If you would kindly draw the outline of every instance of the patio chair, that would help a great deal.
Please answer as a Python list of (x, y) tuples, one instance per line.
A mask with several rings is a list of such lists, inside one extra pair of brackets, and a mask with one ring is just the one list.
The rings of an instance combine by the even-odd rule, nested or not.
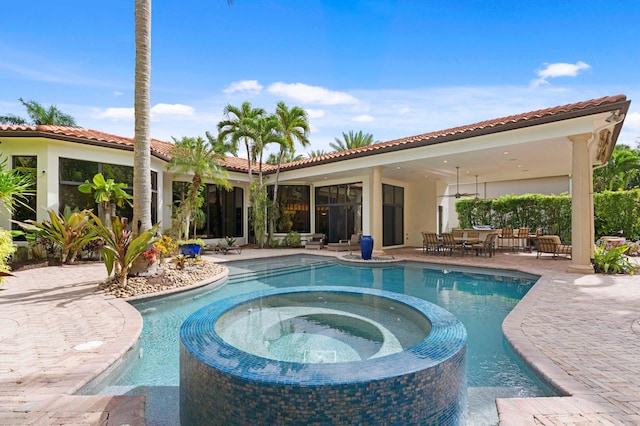
[(338, 251), (352, 251), (359, 248), (361, 236), (361, 232), (356, 234), (352, 234), (350, 239), (339, 240), (339, 242), (335, 243), (327, 243), (327, 250)]
[(462, 250), (464, 249), (463, 243), (458, 243), (455, 239), (452, 233), (442, 233), (442, 244), (441, 248), (443, 252), (449, 251), (449, 255), (453, 255), (453, 251), (459, 248)]
[(562, 244), (559, 235), (544, 235), (538, 237), (537, 244), (538, 248), (537, 257), (538, 258), (543, 254), (551, 254), (554, 259), (558, 258), (560, 256), (571, 258), (572, 247), (569, 245)]
[(518, 229), (517, 233), (516, 238), (518, 242), (518, 249), (520, 249), (530, 251), (530, 242), (529, 233), (530, 229), (527, 227), (522, 227)]
[(513, 228), (503, 228), (501, 233), (498, 238), (500, 242), (499, 247), (502, 248), (508, 248), (513, 251), (514, 247), (514, 243), (517, 238)]
[(425, 254), (433, 253), (436, 254), (440, 252), (442, 246), (442, 242), (440, 242), (436, 233), (423, 231), (422, 233), (423, 239), (423, 250)]
[(242, 247), (238, 245), (229, 245), (226, 241), (222, 240), (217, 244), (212, 247), (215, 253), (221, 253), (225, 255), (229, 253), (230, 251), (234, 251), (238, 254), (241, 254), (242, 251)]
[(495, 244), (498, 237), (498, 233), (490, 233), (483, 242), (479, 242), (470, 246), (476, 251), (476, 256), (482, 253), (486, 256), (488, 253), (491, 258), (495, 253)]
[(468, 231), (467, 234), (466, 242), (469, 244), (475, 244), (480, 242), (480, 232), (476, 230), (472, 230), (474, 231)]
[(315, 233), (317, 234), (313, 234), (311, 240), (306, 242), (305, 247), (307, 249), (315, 249), (319, 250), (323, 248), (324, 246), (325, 234), (321, 233)]

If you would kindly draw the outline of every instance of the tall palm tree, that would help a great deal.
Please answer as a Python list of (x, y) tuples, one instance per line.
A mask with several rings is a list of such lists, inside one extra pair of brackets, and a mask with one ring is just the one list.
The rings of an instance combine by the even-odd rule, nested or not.
[(330, 147), (337, 151), (344, 151), (349, 149), (362, 147), (371, 145), (380, 141), (373, 141), (373, 135), (369, 134), (365, 134), (361, 131), (358, 132), (350, 131), (348, 133), (342, 132), (343, 140), (334, 137), (336, 143), (330, 143)]
[(249, 180), (252, 181), (252, 154), (254, 150), (253, 145), (255, 134), (255, 121), (266, 117), (266, 111), (261, 108), (253, 108), (249, 102), (245, 101), (240, 108), (234, 106), (229, 104), (225, 107), (223, 112), (227, 120), (221, 121), (218, 125), (219, 138), (223, 141), (229, 141), (236, 151), (240, 141), (244, 142), (247, 154)]
[(135, 43), (136, 47), (135, 60), (134, 119), (134, 157), (133, 190), (134, 195), (133, 206), (133, 224), (132, 228), (134, 236), (151, 228), (151, 147), (150, 124), (150, 89), (151, 67), (151, 0), (135, 0)]
[(192, 214), (202, 206), (203, 200), (199, 195), (204, 184), (203, 179), (211, 179), (217, 185), (229, 189), (228, 176), (226, 171), (217, 162), (223, 157), (215, 151), (214, 147), (201, 137), (184, 137), (180, 140), (173, 138), (175, 144), (170, 149), (171, 160), (167, 166), (168, 170), (174, 170), (181, 174), (192, 174), (191, 184), (185, 202), (180, 205), (180, 215), (182, 219), (182, 238), (188, 239)]
[(36, 101), (24, 101), (22, 97), (18, 99), (23, 105), (26, 108), (29, 119), (27, 119), (11, 114), (4, 116), (0, 116), (0, 124), (29, 125), (43, 125), (76, 126), (75, 119), (71, 116), (62, 112), (54, 105), (52, 105), (46, 108)]
[(277, 103), (275, 115), (277, 122), (277, 132), (282, 139), (277, 160), (276, 176), (274, 186), (272, 214), (270, 218), (269, 241), (273, 235), (275, 222), (278, 218), (279, 213), (278, 190), (280, 167), (284, 156), (286, 152), (295, 153), (295, 142), (297, 141), (304, 147), (309, 145), (308, 135), (309, 133), (309, 126), (308, 117), (306, 111), (299, 107), (295, 106), (289, 109), (283, 101)]

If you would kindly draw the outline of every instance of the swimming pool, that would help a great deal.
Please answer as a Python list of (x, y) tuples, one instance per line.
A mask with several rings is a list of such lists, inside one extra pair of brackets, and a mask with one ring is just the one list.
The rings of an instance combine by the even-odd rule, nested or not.
[(334, 259), (314, 256), (290, 256), (228, 263), (230, 273), (227, 283), (216, 290), (205, 287), (187, 293), (134, 303), (143, 315), (144, 323), (138, 355), (117, 378), (109, 379), (112, 384), (99, 392), (106, 394), (146, 394), (147, 398), (147, 417), (150, 424), (178, 424), (179, 344), (179, 328), (183, 321), (193, 312), (216, 301), (257, 290), (302, 286), (345, 286), (369, 288), (390, 291), (417, 297), (439, 305), (455, 315), (466, 327), (468, 334), (467, 363), (467, 398), (469, 409), (467, 424), (497, 424), (495, 398), (548, 396), (555, 394), (529, 370), (512, 351), (502, 333), (501, 324), (506, 316), (531, 287), (537, 277), (519, 273), (471, 268), (449, 267), (413, 262), (368, 266), (345, 264)]

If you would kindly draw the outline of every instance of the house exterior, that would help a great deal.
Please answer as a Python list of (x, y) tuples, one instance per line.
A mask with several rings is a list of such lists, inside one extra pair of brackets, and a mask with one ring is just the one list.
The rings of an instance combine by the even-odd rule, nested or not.
[[(349, 238), (352, 233), (361, 232), (374, 238), (374, 253), (382, 253), (386, 247), (422, 246), (421, 231), (427, 230), (443, 232), (458, 225), (454, 209), (457, 193), (476, 193), (488, 197), (524, 192), (557, 193), (569, 192), (572, 196), (572, 240), (574, 251), (570, 272), (592, 272), (593, 226), (592, 169), (608, 162), (631, 102), (623, 95), (617, 95), (480, 122), (469, 125), (407, 137), (281, 165), (279, 189), (283, 214), (277, 228), (281, 236), (292, 230), (306, 236), (318, 231), (327, 234), (329, 241)], [(37, 195), (31, 200), (36, 213), (27, 213), (37, 220), (46, 220), (48, 209), (62, 210), (65, 205), (82, 208), (95, 206), (91, 196), (77, 191), (77, 186), (101, 172), (117, 181), (132, 185), (133, 139), (81, 128), (1, 125), (0, 130), (0, 153), (9, 157), (13, 168), (25, 163), (35, 169)], [(250, 236), (248, 174), (246, 158), (226, 157), (222, 165), (228, 170), (232, 190), (228, 192), (208, 184), (205, 194), (205, 224), (198, 232), (207, 238), (237, 237), (239, 243), (249, 242)], [(161, 228), (169, 228), (171, 221), (171, 203), (180, 196), (182, 182), (189, 182), (190, 176), (179, 176), (166, 170), (171, 143), (152, 139), (152, 220), (161, 222)], [(275, 166), (262, 165), (267, 184), (274, 184)], [(11, 228), (11, 222), (6, 213), (0, 213), (0, 227)]]

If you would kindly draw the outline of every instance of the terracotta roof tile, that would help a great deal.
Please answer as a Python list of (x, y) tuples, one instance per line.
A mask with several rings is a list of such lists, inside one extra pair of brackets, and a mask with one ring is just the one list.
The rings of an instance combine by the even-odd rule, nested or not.
[(435, 143), (439, 140), (453, 137), (462, 138), (467, 133), (489, 130), (496, 132), (507, 129), (510, 125), (522, 125), (531, 121), (547, 117), (551, 119), (555, 118), (562, 119), (562, 114), (589, 109), (604, 105), (626, 101), (626, 96), (621, 94), (576, 103), (559, 106), (479, 122), (473, 124), (446, 129), (379, 143), (364, 147), (350, 149), (345, 151), (328, 153), (320, 156), (304, 159), (282, 165), (282, 169), (296, 168), (336, 161), (347, 158), (355, 158), (360, 156), (373, 154), (377, 151), (385, 151), (397, 149), (404, 146), (409, 149), (412, 145), (422, 144)]
[[(525, 127), (530, 121), (532, 125), (541, 119), (552, 121), (564, 119), (567, 113), (585, 111), (598, 107), (615, 103), (622, 103), (626, 101), (626, 95), (616, 95), (581, 102), (548, 108), (510, 116), (483, 121), (468, 125), (451, 128), (383, 142), (364, 147), (338, 152), (334, 152), (281, 165), (282, 170), (298, 168), (331, 162), (389, 151), (462, 138), (471, 133), (495, 133), (514, 127)], [(105, 146), (120, 146), (132, 150), (134, 143), (133, 139), (79, 127), (71, 127), (44, 125), (36, 126), (11, 125), (0, 125), (0, 131), (19, 134), (24, 132), (24, 136), (41, 136), (54, 135), (64, 140), (70, 140), (81, 143), (93, 143)], [(164, 160), (169, 160), (172, 143), (151, 139), (152, 154)], [(248, 168), (246, 159), (235, 157), (226, 157), (220, 164), (231, 171), (247, 172)], [(276, 167), (268, 164), (263, 164), (262, 168), (266, 174), (275, 171)], [(258, 171), (258, 165), (252, 164), (252, 171)]]

